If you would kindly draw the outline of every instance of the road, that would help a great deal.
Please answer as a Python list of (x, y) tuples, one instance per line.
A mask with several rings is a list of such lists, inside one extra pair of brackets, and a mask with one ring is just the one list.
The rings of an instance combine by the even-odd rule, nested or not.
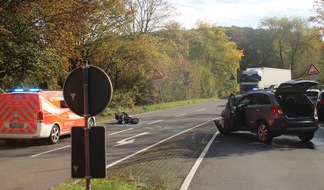
[[(106, 127), (106, 144), (107, 168), (111, 167), (123, 161), (132, 157), (141, 152), (170, 138), (180, 134), (216, 117), (218, 117), (224, 105), (224, 100), (204, 103), (194, 105), (190, 105), (172, 109), (152, 112), (136, 115), (140, 119), (140, 123), (136, 125), (123, 125), (115, 124), (115, 121), (111, 121), (97, 124)], [(2, 171), (0, 174), (0, 179), (1, 189), (9, 190), (14, 189), (20, 190), (29, 189), (46, 189), (64, 182), (71, 176), (70, 168), (71, 162), (71, 152), (70, 137), (64, 137), (58, 144), (52, 145), (47, 145), (40, 141), (36, 141), (20, 143), (13, 146), (6, 146), (4, 142), (0, 141), (0, 167)]]
[[(308, 143), (302, 143), (297, 137), (287, 136), (275, 137), (272, 145), (267, 145), (257, 142), (255, 135), (245, 132), (237, 132), (227, 136), (220, 135), (217, 131), (207, 135), (210, 139), (202, 146), (206, 146), (200, 157), (194, 159), (191, 163), (197, 162), (190, 168), (184, 168), (186, 172), (182, 178), (178, 178), (179, 188), (182, 184), (182, 190), (191, 190), (202, 189), (206, 190), (223, 189), (271, 189), (292, 189), (296, 190), (309, 189), (323, 189), (324, 185), (324, 167), (322, 163), (324, 159), (324, 125), (322, 125), (316, 133), (314, 139)], [(119, 164), (135, 158), (151, 155), (139, 154), (155, 147), (155, 149), (159, 148), (159, 144), (175, 138), (190, 130), (197, 130), (189, 136), (189, 140), (195, 141), (195, 135), (200, 128), (199, 126), (219, 116), (220, 112), (224, 107), (225, 101), (210, 102), (136, 115), (140, 119), (140, 123), (136, 125), (119, 125), (112, 121), (97, 124), (106, 126), (106, 140), (107, 170), (112, 169)], [(47, 145), (40, 141), (24, 143), (19, 143), (13, 146), (7, 146), (0, 140), (0, 166), (1, 170), (0, 177), (1, 189), (8, 190), (31, 190), (46, 189), (64, 182), (70, 177), (71, 154), (70, 137), (61, 138), (60, 144)], [(185, 153), (181, 159), (179, 155), (173, 155), (172, 160), (179, 160), (184, 164), (184, 159), (193, 159)], [(166, 161), (171, 159), (164, 158), (156, 160)], [(168, 143), (162, 147), (167, 150)], [(183, 183), (184, 177), (188, 176)], [(174, 144), (179, 144), (176, 140)], [(152, 152), (156, 154), (156, 149)]]
[(282, 136), (274, 138), (272, 145), (265, 145), (256, 141), (256, 136), (250, 133), (242, 132), (233, 133), (229, 136), (225, 136), (218, 134), (215, 138), (198, 168), (192, 180), (190, 181), (189, 190), (203, 189), (206, 190), (223, 189), (238, 190), (257, 190), (261, 189), (274, 190), (282, 189), (287, 190), (303, 190), (308, 189), (317, 190), (324, 189), (324, 182), (323, 178), (324, 174), (324, 125), (321, 125), (314, 138), (311, 142), (301, 142), (298, 137), (290, 136)]

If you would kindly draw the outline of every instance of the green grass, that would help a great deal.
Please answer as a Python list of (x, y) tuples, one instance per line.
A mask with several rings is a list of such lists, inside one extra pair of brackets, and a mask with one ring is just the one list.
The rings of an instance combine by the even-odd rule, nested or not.
[[(138, 178), (131, 175), (130, 175), (126, 177), (120, 176), (116, 176), (112, 179), (104, 178), (106, 179), (91, 179), (90, 182), (91, 190), (159, 190), (168, 189), (168, 184), (167, 180), (161, 178), (156, 178), (149, 180), (148, 184), (144, 184), (141, 179)], [(85, 182), (87, 181), (84, 179), (77, 179), (79, 180), (70, 181), (51, 188), (49, 189), (52, 190), (84, 190), (86, 186)]]
[[(118, 179), (111, 180), (107, 179), (91, 179), (90, 182), (91, 186), (91, 190), (141, 190), (144, 188), (141, 188), (141, 184), (135, 181), (131, 181), (131, 182)], [(77, 183), (65, 183), (60, 185), (56, 187), (51, 188), (51, 190), (84, 190), (86, 185), (85, 184), (85, 178), (84, 180), (80, 180), (79, 179)]]

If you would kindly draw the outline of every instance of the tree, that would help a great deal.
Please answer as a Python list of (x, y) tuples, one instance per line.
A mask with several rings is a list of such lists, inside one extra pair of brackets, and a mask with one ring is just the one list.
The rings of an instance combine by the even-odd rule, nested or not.
[[(235, 81), (230, 81), (230, 76), (238, 70), (242, 52), (236, 49), (236, 44), (228, 39), (224, 29), (201, 22), (198, 30), (181, 30), (178, 23), (166, 23), (171, 14), (169, 5), (165, 0), (137, 1), (124, 0), (120, 1), (110, 0), (93, 1), (73, 0), (60, 0), (56, 1), (48, 0), (29, 0), (25, 1), (11, 0), (1, 4), (0, 13), (0, 49), (0, 75), (3, 74), (1, 85), (9, 86), (15, 84), (28, 87), (35, 86), (40, 82), (47, 82), (50, 88), (58, 87), (57, 81), (61, 84), (70, 71), (81, 64), (83, 59), (88, 59), (91, 65), (99, 66), (111, 77), (114, 88), (113, 106), (121, 105), (129, 107), (136, 105), (145, 105), (159, 102), (163, 93), (164, 101), (171, 101), (185, 99), (187, 91), (190, 98), (211, 97), (217, 95), (225, 95), (235, 87)], [(154, 69), (158, 69), (164, 77), (164, 83), (157, 84), (152, 81), (152, 76)], [(200, 34), (194, 38), (189, 36)], [(183, 93), (186, 86), (188, 89)]]
[(277, 55), (279, 55), (281, 64), (281, 68), (291, 68), (293, 78), (300, 78), (305, 76), (306, 72), (306, 66), (313, 62), (317, 62), (318, 60), (318, 51), (319, 51), (316, 44), (320, 42), (318, 34), (313, 29), (308, 26), (307, 20), (298, 17), (288, 18), (285, 17), (281, 18), (275, 18), (266, 18), (261, 21), (261, 26), (262, 28), (270, 30), (275, 37), (273, 42), (276, 48)]
[(7, 2), (2, 1), (0, 5), (0, 34), (0, 46), (5, 50), (0, 53), (0, 62), (2, 70), (0, 72), (1, 78), (19, 84), (25, 80), (34, 85), (42, 81), (50, 83), (50, 87), (57, 88), (57, 82), (62, 82), (70, 70), (80, 65), (84, 59), (94, 59), (94, 55), (98, 54), (98, 48), (102, 42), (101, 39), (108, 33), (122, 31), (121, 27), (128, 24), (128, 14), (121, 1), (107, 0), (96, 1), (70, 0), (59, 0), (55, 1), (49, 0), (34, 0), (24, 1), (12, 0)]
[[(186, 45), (188, 42), (185, 35), (186, 31), (181, 30), (180, 23), (171, 23), (158, 32), (155, 32), (154, 35), (159, 37), (164, 45), (163, 45), (161, 50), (169, 57), (168, 62), (161, 68), (164, 72), (164, 77), (163, 82), (160, 89), (163, 89), (163, 98), (166, 102), (182, 100), (188, 98), (188, 80), (185, 75), (187, 73), (185, 69), (185, 63), (189, 60), (185, 60), (188, 54), (188, 49)], [(195, 98), (192, 95), (191, 98)]]
[[(188, 57), (189, 59), (195, 67), (197, 69), (202, 66), (207, 69), (203, 69), (200, 71), (206, 72), (210, 72), (213, 77), (214, 82), (210, 82), (210, 78), (208, 77), (203, 80), (196, 79), (200, 84), (195, 86), (200, 86), (200, 93), (204, 95), (203, 97), (211, 97), (213, 93), (219, 96), (223, 96), (228, 94), (236, 90), (236, 86), (235, 81), (231, 81), (230, 78), (231, 74), (236, 73), (239, 68), (239, 62), (242, 56), (242, 51), (238, 50), (235, 43), (229, 40), (226, 34), (224, 29), (216, 26), (211, 26), (207, 23), (201, 22), (198, 25), (198, 29), (192, 32), (203, 34), (193, 38), (189, 38), (190, 44), (190, 53)], [(206, 84), (208, 86), (206, 89)]]
[(310, 21), (318, 24), (318, 26), (322, 32), (322, 35), (324, 35), (324, 1), (322, 0), (316, 0), (313, 7), (315, 11), (318, 14), (315, 16), (310, 17)]
[(129, 2), (129, 6), (132, 11), (133, 11), (133, 15), (132, 32), (135, 33), (144, 34), (150, 32), (156, 31), (163, 28), (163, 27), (166, 23), (170, 17), (174, 16), (174, 7), (165, 0), (130, 0)]
[(263, 29), (255, 29), (248, 27), (241, 28), (239, 27), (229, 27), (231, 28), (226, 28), (226, 32), (230, 39), (236, 43), (238, 49), (242, 50), (244, 55), (240, 63), (240, 69), (243, 70), (250, 67), (273, 67), (280, 68), (281, 66), (277, 55), (275, 52), (275, 47), (273, 43), (274, 37), (271, 32), (271, 31)]
[(30, 1), (25, 2), (17, 1), (2, 1), (0, 4), (0, 23), (1, 27), (0, 44), (1, 51), (0, 56), (0, 79), (1, 89), (10, 88), (19, 85), (24, 87), (25, 79), (35, 71), (36, 67), (34, 63), (38, 61), (42, 54), (44, 46), (38, 43), (38, 38), (39, 34), (35, 27), (31, 11), (32, 6)]
[(0, 61), (3, 75), (2, 79), (6, 81), (10, 81), (11, 85), (22, 85), (37, 86), (41, 82), (48, 82), (51, 88), (57, 88), (59, 79), (65, 77), (67, 74), (69, 63), (67, 59), (75, 54), (74, 49), (76, 40), (78, 42), (79, 33), (84, 33), (87, 28), (80, 24), (84, 18), (82, 10), (83, 4), (72, 0), (62, 1), (52, 1), (48, 0), (40, 1), (33, 0), (25, 1), (21, 1), (11, 0), (0, 4), (1, 10), (0, 21), (4, 35), (1, 36), (1, 48), (3, 48), (2, 57)]

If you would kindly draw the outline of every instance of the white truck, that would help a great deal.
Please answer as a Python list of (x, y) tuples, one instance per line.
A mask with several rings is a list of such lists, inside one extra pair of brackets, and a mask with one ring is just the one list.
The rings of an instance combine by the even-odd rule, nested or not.
[(281, 83), (286, 81), (291, 80), (291, 70), (289, 69), (267, 68), (269, 67), (260, 67), (258, 68), (247, 68), (246, 70), (242, 71), (240, 78), (240, 89), (241, 93), (247, 92), (247, 91), (255, 89), (264, 89), (277, 88)]

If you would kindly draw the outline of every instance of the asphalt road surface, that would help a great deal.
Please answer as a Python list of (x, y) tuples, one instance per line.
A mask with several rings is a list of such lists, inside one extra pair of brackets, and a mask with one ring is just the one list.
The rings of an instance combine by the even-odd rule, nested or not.
[[(200, 124), (218, 117), (225, 104), (224, 99), (219, 101), (190, 105), (172, 109), (159, 111), (136, 115), (140, 119), (140, 123), (136, 125), (129, 124), (125, 125), (116, 124), (115, 121), (100, 123), (97, 125), (106, 127), (106, 146), (107, 164), (106, 168), (109, 168), (130, 158), (136, 156), (139, 152), (144, 151), (149, 148), (174, 136), (192, 128)], [(41, 141), (23, 142), (18, 143), (12, 146), (8, 146), (2, 141), (0, 141), (0, 166), (1, 170), (0, 175), (0, 179), (1, 189), (7, 190), (40, 189), (46, 189), (64, 182), (71, 177), (71, 146), (69, 137), (64, 137), (58, 144), (52, 145), (48, 145)]]
[[(310, 143), (303, 143), (295, 136), (282, 136), (274, 138), (272, 145), (267, 145), (257, 142), (255, 135), (247, 132), (237, 132), (227, 136), (220, 135), (217, 131), (206, 146), (205, 150), (197, 160), (188, 174), (182, 186), (182, 190), (192, 190), (201, 189), (205, 190), (226, 189), (234, 190), (239, 189), (271, 189), (299, 190), (310, 189), (315, 190), (324, 188), (324, 164), (324, 128), (321, 126)], [(135, 115), (140, 119), (140, 123), (136, 125), (120, 125), (110, 121), (97, 124), (106, 127), (106, 140), (107, 170), (130, 159), (135, 159), (138, 154), (149, 149), (158, 144), (172, 138), (197, 126), (218, 117), (225, 104), (224, 100), (193, 105), (178, 108)], [(1, 170), (0, 177), (1, 190), (31, 190), (46, 189), (64, 182), (71, 177), (71, 152), (70, 137), (64, 137), (58, 144), (48, 145), (41, 141), (22, 142), (12, 146), (8, 146), (0, 140), (0, 166)]]
[(203, 160), (199, 166), (192, 180), (190, 181), (189, 190), (203, 189), (206, 190), (225, 189), (236, 190), (257, 190), (261, 189), (272, 190), (303, 190), (307, 189), (318, 190), (324, 190), (324, 182), (323, 178), (324, 174), (324, 129), (322, 124), (311, 142), (301, 142), (298, 137), (292, 136), (282, 136), (274, 138), (272, 145), (266, 145), (256, 141), (256, 136), (250, 133), (242, 132), (238, 132), (234, 133), (229, 136), (224, 136), (219, 134), (216, 136)]

